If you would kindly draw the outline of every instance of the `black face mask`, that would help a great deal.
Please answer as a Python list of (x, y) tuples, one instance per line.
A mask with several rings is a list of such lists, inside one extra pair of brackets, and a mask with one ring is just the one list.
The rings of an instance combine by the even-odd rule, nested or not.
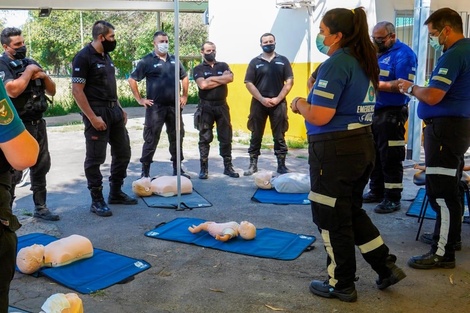
[(208, 62), (213, 62), (215, 59), (215, 53), (211, 52), (213, 53), (205, 54), (204, 55), (204, 59)]
[(382, 54), (389, 50), (393, 45), (393, 43), (389, 46), (387, 47), (385, 44), (385, 42), (380, 42), (380, 43), (374, 40), (375, 45), (377, 48), (378, 53)]
[(115, 39), (114, 41), (109, 41), (105, 39), (105, 40), (101, 42), (103, 47), (104, 52), (107, 53), (112, 52), (115, 48), (117, 43)]
[(13, 50), (15, 50), (15, 54), (12, 56), (16, 59), (24, 59), (26, 56), (27, 50), (26, 46), (23, 46), (16, 49)]
[(269, 45), (264, 45), (262, 46), (262, 50), (266, 53), (272, 53), (275, 49), (275, 44), (267, 44)]

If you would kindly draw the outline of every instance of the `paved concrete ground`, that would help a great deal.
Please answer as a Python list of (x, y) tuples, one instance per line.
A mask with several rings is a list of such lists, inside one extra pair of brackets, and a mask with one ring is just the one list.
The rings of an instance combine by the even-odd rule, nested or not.
[[(65, 117), (48, 118), (50, 149), (52, 157), (52, 168), (48, 176), (48, 205), (61, 216), (60, 222), (46, 222), (29, 217), (33, 209), (31, 193), (28, 186), (19, 188), (16, 212), (24, 226), (18, 231), (18, 235), (34, 232), (42, 232), (61, 237), (77, 234), (87, 236), (96, 247), (148, 261), (153, 268), (135, 276), (134, 280), (126, 284), (116, 285), (91, 295), (80, 295), (86, 312), (155, 313), (160, 312), (390, 312), (467, 312), (470, 307), (470, 225), (464, 223), (462, 232), (463, 248), (457, 255), (457, 268), (450, 270), (437, 270), (419, 271), (407, 267), (406, 262), (410, 256), (427, 252), (428, 246), (414, 240), (418, 225), (417, 220), (404, 214), (419, 188), (412, 183), (413, 171), (410, 160), (406, 164), (402, 210), (388, 215), (373, 214), (374, 203), (364, 205), (389, 246), (408, 276), (405, 280), (385, 291), (379, 291), (375, 286), (376, 276), (358, 253), (357, 272), (359, 279), (356, 285), (359, 296), (357, 303), (344, 303), (334, 299), (323, 299), (309, 293), (308, 286), (311, 279), (324, 279), (326, 275), (326, 257), (319, 234), (311, 219), (310, 207), (306, 205), (281, 205), (259, 204), (249, 200), (256, 189), (252, 177), (230, 178), (222, 174), (223, 168), (217, 145), (213, 144), (210, 156), (209, 179), (204, 181), (196, 178), (199, 168), (199, 156), (197, 148), (197, 133), (191, 126), (193, 107), (188, 106), (184, 113), (187, 134), (184, 141), (185, 168), (193, 177), (194, 188), (212, 203), (213, 207), (182, 211), (147, 207), (141, 199), (136, 206), (112, 205), (114, 216), (102, 219), (88, 211), (90, 200), (83, 171), (84, 143), (81, 124), (74, 124), (80, 118), (75, 113)], [(317, 237), (316, 249), (302, 254), (297, 260), (281, 261), (239, 255), (178, 243), (147, 238), (143, 234), (161, 222), (167, 222), (177, 217), (192, 217), (223, 222), (249, 220), (259, 228), (268, 227), (296, 233), (312, 234)], [(45, 278), (37, 278), (17, 273), (12, 283), (10, 297), (12, 305), (38, 313), (46, 298), (55, 293), (67, 293), (72, 291)], [(130, 119), (128, 125), (132, 146), (132, 157), (124, 190), (131, 193), (131, 182), (139, 178), (140, 170), (139, 158), (142, 144), (143, 107), (127, 109)], [(152, 175), (171, 175), (167, 137), (164, 132), (151, 171)], [(240, 175), (249, 163), (245, 135), (237, 135), (233, 149), (234, 165)], [(289, 152), (287, 164), (290, 169), (299, 172), (308, 172), (307, 153), (304, 149)], [(260, 169), (275, 170), (276, 161), (271, 150), (264, 149), (259, 162)], [(109, 157), (103, 168), (105, 178), (109, 176)], [(426, 220), (423, 229), (430, 231), (434, 222)], [(105, 196), (109, 188), (105, 184)]]

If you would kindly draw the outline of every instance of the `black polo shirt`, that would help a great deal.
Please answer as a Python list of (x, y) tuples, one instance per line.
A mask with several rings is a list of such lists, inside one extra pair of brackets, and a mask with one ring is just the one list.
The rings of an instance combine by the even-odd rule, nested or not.
[[(18, 78), (16, 73), (21, 73), (25, 71), (26, 66), (30, 64), (34, 64), (42, 68), (37, 62), (32, 59), (24, 58), (26, 59), (20, 60), (13, 60), (4, 53), (0, 58), (0, 77), (3, 81), (4, 85), (10, 81), (14, 80)], [(24, 121), (31, 121), (41, 119), (43, 114), (42, 112), (29, 111), (25, 111), (24, 107), (26, 103), (33, 95), (32, 85), (36, 82), (31, 80), (28, 85), (25, 89), (18, 97), (14, 98), (10, 98), (16, 109), (19, 114), (20, 118)], [(13, 61), (16, 63), (17, 66), (14, 70), (11, 65)]]
[(76, 54), (72, 62), (72, 83), (85, 84), (84, 92), (89, 102), (95, 101), (100, 102), (110, 102), (117, 101), (117, 91), (114, 65), (108, 53), (102, 54), (97, 52), (90, 43)]
[(244, 82), (250, 82), (254, 84), (263, 97), (277, 97), (284, 85), (286, 80), (293, 77), (293, 73), (291, 65), (288, 59), (285, 57), (276, 53), (274, 58), (269, 62), (261, 57), (262, 54), (251, 60), (248, 66)]
[[(162, 59), (152, 51), (139, 61), (135, 70), (131, 73), (130, 77), (136, 81), (140, 81), (145, 78), (146, 80), (146, 98), (153, 100), (153, 104), (174, 105), (175, 101), (175, 57), (172, 55), (167, 55), (166, 61)], [(180, 79), (186, 78), (187, 74), (181, 62), (179, 63)]]
[[(213, 67), (209, 64), (204, 61), (193, 69), (193, 77), (195, 81), (202, 76), (205, 79), (212, 76), (222, 76), (225, 71), (231, 71), (227, 63), (223, 62), (218, 62), (216, 61)], [(199, 89), (199, 98), (203, 100), (214, 101), (225, 101), (228, 94), (228, 89), (226, 84), (215, 87), (216, 88), (210, 89), (203, 90)]]

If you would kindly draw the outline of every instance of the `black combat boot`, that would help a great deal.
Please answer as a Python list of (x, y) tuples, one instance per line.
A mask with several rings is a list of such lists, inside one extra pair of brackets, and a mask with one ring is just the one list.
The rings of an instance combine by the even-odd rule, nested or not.
[(389, 271), (389, 275), (385, 277), (381, 277), (380, 274), (376, 282), (378, 289), (383, 290), (397, 283), (406, 277), (406, 275), (401, 268), (400, 268), (395, 264), (397, 259), (398, 258), (394, 255), (390, 254), (391, 255), (388, 255), (385, 262), (385, 266), (387, 267)]
[(200, 168), (199, 179), (208, 179), (208, 160), (207, 158), (203, 158), (201, 159), (200, 160)]
[(98, 187), (93, 187), (89, 188), (92, 200), (92, 203), (90, 207), (90, 212), (97, 214), (99, 216), (105, 217), (112, 216), (112, 212), (111, 211), (104, 200), (102, 192), (102, 186)]
[(150, 177), (150, 163), (142, 163), (141, 178), (144, 177)]
[(244, 172), (244, 176), (250, 176), (258, 171), (257, 164), (258, 160), (258, 156), (254, 155), (250, 155), (250, 164), (248, 170)]
[(42, 189), (37, 191), (33, 191), (33, 200), (35, 204), (35, 211), (33, 216), (37, 218), (40, 218), (46, 220), (52, 221), (56, 221), (60, 220), (60, 219), (59, 215), (55, 214), (54, 214), (47, 208), (46, 203), (47, 192), (46, 189)]
[(277, 155), (277, 163), (278, 161), (277, 173), (282, 174), (288, 173), (291, 171), (286, 167), (285, 162), (286, 156), (285, 154), (284, 154)]
[(234, 170), (231, 157), (225, 157), (223, 158), (224, 166), (224, 174), (229, 176), (230, 177), (235, 178), (239, 178), (239, 174), (236, 172)]
[[(180, 170), (181, 176), (183, 176), (189, 179), (191, 178), (181, 167), (180, 165)], [(173, 161), (173, 176), (176, 176), (177, 174), (177, 170), (176, 161)]]
[(121, 186), (120, 184), (110, 183), (110, 190), (108, 198), (108, 203), (111, 204), (119, 204), (130, 205), (134, 205), (138, 203), (137, 199), (133, 198), (134, 197), (129, 196), (121, 190)]

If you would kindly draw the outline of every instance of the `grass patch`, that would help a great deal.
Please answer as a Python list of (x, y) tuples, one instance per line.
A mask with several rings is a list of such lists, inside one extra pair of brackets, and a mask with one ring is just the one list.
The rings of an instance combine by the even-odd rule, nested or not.
[[(305, 140), (287, 140), (287, 144), (288, 148), (293, 149), (304, 149), (308, 148), (308, 142)], [(274, 145), (272, 136), (264, 136), (261, 144), (261, 148), (264, 149), (273, 149)], [(249, 145), (250, 143), (250, 138), (238, 138), (240, 139), (236, 139), (236, 142), (243, 145)]]
[(98, 290), (90, 294), (93, 297), (102, 297), (106, 296), (106, 294), (104, 290)]
[(22, 209), (20, 215), (25, 216), (27, 216), (32, 217), (33, 215), (34, 214), (30, 212), (25, 209)]
[[(68, 115), (70, 113), (77, 113), (81, 111), (75, 102), (72, 94), (70, 77), (53, 77), (53, 79), (56, 84), (57, 93), (53, 98), (53, 103), (49, 105), (48, 109), (43, 115), (47, 117)], [(122, 107), (138, 107), (140, 106), (134, 98), (126, 79), (117, 79), (117, 86), (119, 101)], [(190, 81), (190, 86), (188, 94), (188, 103), (192, 104), (196, 104), (199, 102), (197, 85), (192, 81)], [(145, 92), (146, 89), (145, 84), (145, 80), (138, 83), (140, 92)]]
[(296, 149), (306, 149), (308, 146), (308, 142), (305, 140), (289, 140), (287, 141), (287, 145), (289, 148)]

